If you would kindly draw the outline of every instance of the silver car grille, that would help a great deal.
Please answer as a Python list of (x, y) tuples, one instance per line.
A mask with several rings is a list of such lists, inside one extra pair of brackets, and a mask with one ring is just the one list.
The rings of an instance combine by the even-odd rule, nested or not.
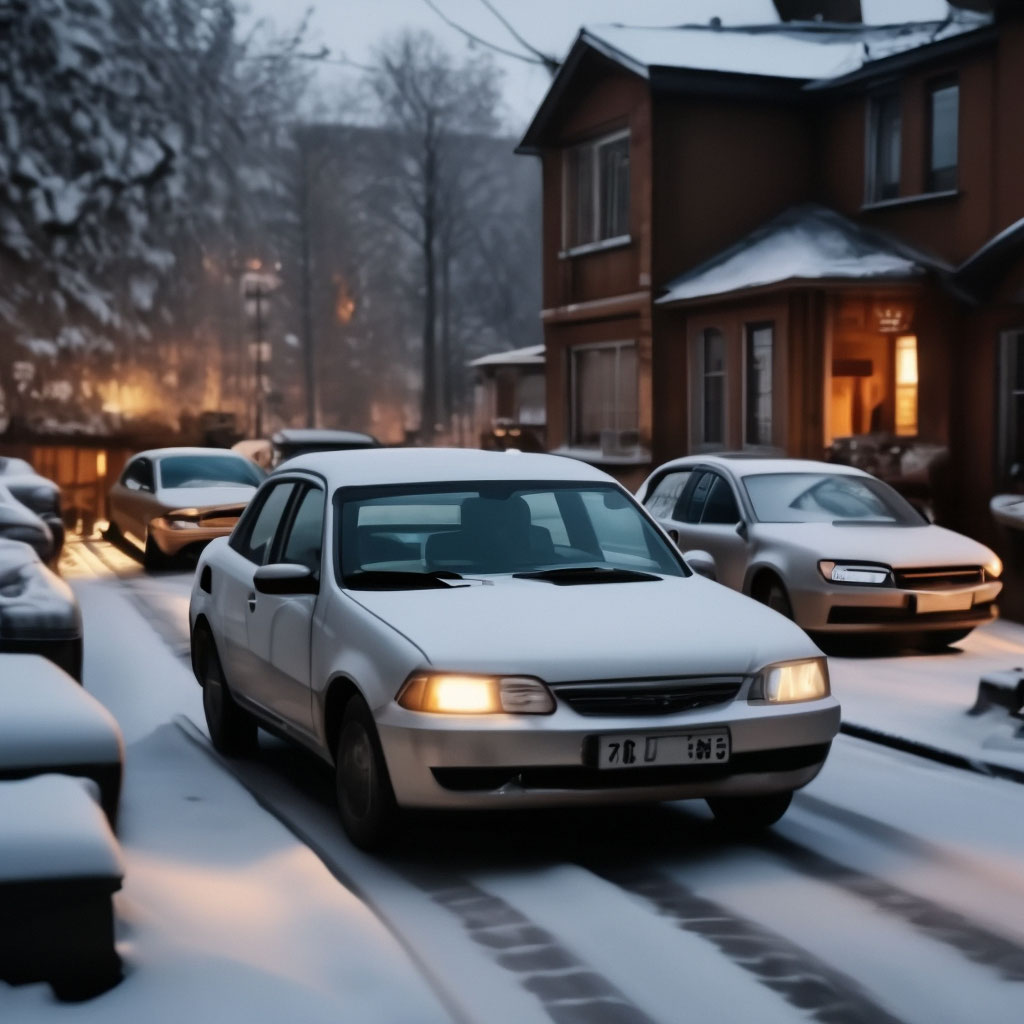
[(895, 585), (902, 589), (946, 589), (953, 586), (968, 586), (979, 585), (985, 581), (984, 569), (980, 566), (955, 566), (951, 567), (932, 567), (894, 570)]
[(727, 702), (735, 698), (743, 684), (743, 677), (693, 677), (575, 682), (550, 685), (557, 698), (580, 714), (591, 716), (634, 716), (667, 715)]

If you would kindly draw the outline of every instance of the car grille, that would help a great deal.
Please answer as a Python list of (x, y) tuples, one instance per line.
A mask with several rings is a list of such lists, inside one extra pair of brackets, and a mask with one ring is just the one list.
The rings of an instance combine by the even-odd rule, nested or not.
[(631, 716), (667, 715), (730, 701), (736, 696), (743, 682), (742, 677), (686, 677), (670, 679), (619, 680), (552, 685), (551, 688), (558, 698), (582, 715), (595, 716), (610, 715)]
[(895, 585), (902, 589), (926, 590), (933, 589), (947, 589), (954, 586), (970, 586), (982, 584), (985, 580), (984, 569), (979, 566), (955, 566), (951, 567), (936, 567), (894, 570)]

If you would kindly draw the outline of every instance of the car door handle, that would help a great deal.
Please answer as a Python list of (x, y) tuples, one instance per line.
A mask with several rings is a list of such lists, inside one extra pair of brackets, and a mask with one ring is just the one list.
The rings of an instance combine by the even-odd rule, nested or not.
[(254, 592), (249, 594), (247, 599), (250, 612), (254, 612), (256, 607), (256, 595)]

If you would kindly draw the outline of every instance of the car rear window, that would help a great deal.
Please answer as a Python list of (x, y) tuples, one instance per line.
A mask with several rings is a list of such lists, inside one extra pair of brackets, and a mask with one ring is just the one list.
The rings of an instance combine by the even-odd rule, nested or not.
[(742, 480), (760, 522), (789, 523), (829, 522), (837, 524), (877, 524), (915, 526), (925, 525), (922, 518), (907, 501), (888, 485), (872, 477), (843, 474), (802, 472), (748, 475)]

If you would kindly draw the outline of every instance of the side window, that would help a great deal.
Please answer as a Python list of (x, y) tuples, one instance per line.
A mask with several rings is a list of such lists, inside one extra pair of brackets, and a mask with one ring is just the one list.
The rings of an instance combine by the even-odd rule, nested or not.
[(651, 515), (657, 518), (667, 518), (682, 519), (681, 510), (677, 511), (677, 507), (693, 471), (687, 469), (668, 473), (659, 480), (645, 501), (645, 505)]
[(320, 574), (324, 513), (324, 493), (320, 488), (310, 487), (302, 497), (291, 524), (281, 557), (283, 562), (300, 564), (306, 566), (315, 573)]
[(153, 491), (153, 473), (152, 466), (148, 459), (140, 458), (129, 463), (122, 476), (122, 481), (127, 488), (134, 491)]
[(272, 486), (266, 494), (252, 522), (251, 528), (241, 538), (236, 548), (244, 557), (258, 565), (266, 564), (273, 541), (296, 485), (290, 481)]
[(731, 488), (725, 479), (714, 474), (707, 474), (712, 478), (713, 482), (704, 507), (701, 522), (707, 524), (726, 524), (731, 525), (739, 522), (740, 518), (739, 510)]
[(685, 503), (685, 514), (682, 521), (693, 524), (700, 523), (705, 502), (714, 479), (713, 473), (704, 472), (696, 476), (694, 485)]

